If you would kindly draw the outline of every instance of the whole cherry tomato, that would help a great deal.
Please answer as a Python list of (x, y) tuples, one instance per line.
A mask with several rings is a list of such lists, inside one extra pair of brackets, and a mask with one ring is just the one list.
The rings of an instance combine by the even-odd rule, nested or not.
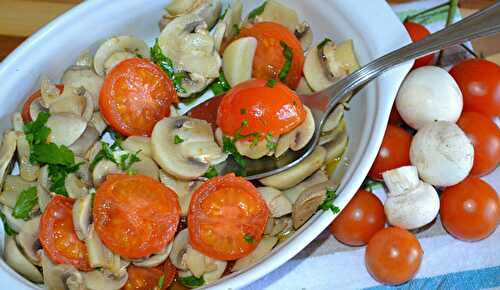
[(367, 244), (370, 239), (373, 235), (384, 227), (386, 220), (383, 206), (379, 199), (373, 193), (363, 190), (359, 190), (349, 203), (336, 218), (330, 226), (330, 232), (334, 235), (336, 239), (345, 244), (352, 246), (361, 246)]
[(440, 211), (442, 224), (450, 234), (459, 239), (470, 241), (480, 240), (491, 234), (495, 229), (500, 219), (500, 200), (495, 190), (487, 183), (476, 177), (468, 177), (463, 181), (456, 185), (449, 187), (441, 194), (440, 203)]
[(383, 229), (375, 234), (370, 240), (367, 246), (365, 254), (365, 262), (369, 273), (377, 280), (382, 283), (395, 285), (403, 283), (411, 279), (417, 272), (421, 263), (423, 252), (419, 242), (413, 234), (406, 230), (396, 227), (389, 227)]
[[(403, 23), (413, 42), (415, 42), (429, 35), (430, 35), (430, 33), (425, 26), (421, 25), (421, 24), (409, 21), (406, 21)], [(429, 65), (433, 62), (434, 56), (434, 54), (430, 54), (416, 59), (413, 68), (417, 68), (423, 66)]]

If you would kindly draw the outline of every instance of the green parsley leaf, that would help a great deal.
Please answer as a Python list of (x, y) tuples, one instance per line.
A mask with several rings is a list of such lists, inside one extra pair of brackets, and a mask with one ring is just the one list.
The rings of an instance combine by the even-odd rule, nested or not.
[(254, 243), (255, 241), (253, 236), (248, 234), (245, 234), (244, 238), (245, 242), (250, 243)]
[(113, 130), (108, 130), (114, 141), (110, 148), (113, 150), (118, 149), (123, 149), (122, 144), (125, 139), (125, 137), (119, 133)]
[(30, 216), (32, 210), (34, 206), (38, 203), (37, 190), (35, 186), (33, 186), (21, 192), (16, 201), (12, 214), (12, 216), (18, 219), (22, 219), (27, 220)]
[(179, 136), (180, 135), (175, 135), (174, 138), (174, 144), (179, 144), (184, 142), (184, 139)]
[(5, 233), (10, 236), (13, 236), (17, 234), (17, 232), (11, 228), (11, 227), (8, 223), (6, 218), (3, 212), (1, 210), (0, 213), (0, 219), (2, 220), (4, 228)]
[(204, 175), (204, 177), (208, 178), (212, 178), (218, 176), (219, 174), (216, 168), (212, 166), (209, 166), (208, 170), (207, 171)]
[(244, 175), (244, 170), (246, 166), (246, 161), (242, 155), (238, 152), (233, 140), (227, 136), (223, 136), (223, 148), (224, 152), (231, 154), (235, 161), (239, 166), (241, 170), (238, 174), (239, 175)]
[(335, 214), (339, 213), (340, 211), (340, 209), (336, 206), (333, 203), (333, 202), (337, 196), (336, 193), (336, 191), (332, 189), (327, 189), (326, 193), (326, 197), (327, 196), (325, 200), (320, 206), (321, 209), (326, 210), (330, 210)]
[(277, 81), (273, 79), (271, 79), (266, 82), (266, 86), (272, 88), (274, 87)]
[(68, 174), (71, 173), (76, 172), (82, 163), (77, 163), (79, 164), (74, 164), (69, 166), (54, 164), (48, 164), (48, 172), (49, 178), (51, 182), (50, 191), (63, 196), (69, 196), (65, 187), (65, 180)]
[(219, 19), (220, 20), (222, 21), (225, 17), (228, 11), (229, 7), (228, 8), (227, 6), (221, 15)]
[(257, 16), (262, 14), (264, 11), (267, 4), (267, 1), (264, 1), (262, 4), (250, 12), (247, 18), (249, 21), (253, 21)]
[(249, 124), (248, 120), (243, 120), (241, 124), (241, 127), (247, 127)]
[(365, 181), (364, 185), (364, 189), (368, 191), (373, 192), (375, 189), (379, 188), (383, 188), (384, 184), (381, 182), (379, 182), (369, 179)]
[(48, 137), (51, 131), (51, 129), (45, 126), (49, 118), (50, 114), (46, 112), (40, 112), (37, 116), (36, 120), (25, 124), (23, 130), (26, 136), (27, 141), (30, 145), (41, 144), (46, 143)]
[(284, 82), (291, 68), (292, 63), (293, 53), (291, 49), (285, 42), (281, 41), (280, 44), (283, 48), (283, 54), (285, 58), (285, 62), (279, 73), (279, 79)]
[(182, 277), (178, 276), (179, 282), (183, 285), (190, 288), (194, 288), (202, 286), (205, 282), (203, 278), (203, 276), (199, 277), (199, 278), (193, 275), (192, 276)]
[(318, 50), (319, 49), (322, 49), (327, 43), (332, 41), (331, 39), (327, 38), (326, 38), (321, 42), (317, 45)]
[(236, 35), (239, 35), (240, 33), (240, 29), (238, 25), (237, 24), (233, 24), (233, 27), (232, 27), (235, 32)]
[(182, 86), (182, 81), (186, 76), (185, 72), (177, 73), (175, 72), (172, 60), (168, 57), (164, 55), (159, 44), (158, 39), (156, 39), (154, 46), (150, 49), (151, 59), (154, 63), (158, 65), (168, 76), (172, 81), (177, 92), (180, 93), (186, 93), (187, 91)]
[(223, 72), (221, 72), (218, 78), (213, 82), (211, 84), (209, 87), (216, 96), (221, 94), (229, 90), (231, 87), (227, 81)]
[(131, 166), (135, 163), (140, 161), (141, 159), (136, 155), (140, 152), (135, 152), (137, 153), (128, 153), (120, 156), (119, 166), (121, 170), (126, 172), (130, 174), (132, 173), (130, 170)]
[(31, 147), (31, 151), (30, 160), (33, 162), (71, 166), (74, 162), (74, 154), (68, 147), (63, 145), (59, 146), (53, 143), (44, 143), (42, 144), (35, 144)]
[(96, 155), (93, 160), (90, 164), (89, 167), (91, 171), (94, 169), (98, 162), (102, 160), (109, 160), (116, 163), (114, 156), (113, 151), (107, 143), (103, 142), (101, 142), (101, 149)]
[(162, 289), (164, 285), (165, 281), (165, 274), (162, 274), (159, 279), (158, 284), (159, 285), (157, 285), (159, 289)]
[(266, 136), (266, 144), (267, 148), (271, 151), (275, 151), (278, 143), (274, 142), (272, 132), (268, 132)]

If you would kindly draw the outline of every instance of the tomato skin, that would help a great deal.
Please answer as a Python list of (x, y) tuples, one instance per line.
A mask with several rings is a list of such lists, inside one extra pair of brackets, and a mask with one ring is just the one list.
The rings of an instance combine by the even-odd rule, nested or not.
[[(228, 175), (211, 178), (196, 189), (191, 198), (188, 215), (188, 227), (190, 244), (196, 249), (205, 255), (220, 260), (235, 260), (247, 255), (256, 248), (262, 237), (269, 215), (269, 210), (265, 202), (253, 184), (241, 177), (236, 177), (233, 173)], [(245, 236), (251, 236), (251, 242), (246, 240)]]
[[(166, 290), (172, 283), (177, 273), (177, 269), (175, 267), (168, 258), (163, 264), (153, 268), (141, 267), (133, 265), (133, 264), (127, 267), (128, 278), (127, 283), (120, 289), (125, 290), (149, 290), (153, 289), (158, 290)], [(162, 275), (164, 276), (163, 285), (161, 288), (157, 288)]]
[(464, 111), (472, 111), (481, 113), (492, 118), (500, 115), (500, 66), (490, 61), (479, 59), (468, 59), (454, 66), (449, 72), (458, 84), (463, 95), (464, 105)]
[(397, 126), (389, 124), (386, 130), (383, 141), (376, 158), (368, 174), (369, 177), (375, 180), (381, 181), (383, 180), (382, 173), (386, 171), (410, 164), (409, 153), (412, 136), (403, 129)]
[[(41, 97), (41, 91), (37, 89), (32, 95), (27, 98), (23, 105), (21, 115), (25, 124), (32, 121), (30, 113), (30, 106), (32, 102)], [(57, 84), (55, 85), (59, 90), (61, 93), (64, 89), (64, 85), (62, 84)]]
[(131, 58), (121, 62), (117, 65), (107, 74), (100, 92), (99, 104), (100, 110), (103, 116), (113, 129), (123, 135), (127, 136), (136, 135), (149, 136), (155, 124), (161, 119), (170, 115), (170, 104), (178, 102), (177, 95), (171, 80), (168, 77), (160, 68), (150, 61), (142, 58)]
[(300, 80), (304, 63), (304, 54), (300, 42), (293, 33), (289, 31), (286, 27), (278, 23), (272, 22), (259, 22), (242, 28), (238, 37), (255, 37), (257, 40), (257, 46), (254, 58), (253, 67), (253, 77), (258, 79), (267, 80), (272, 79), (279, 80), (279, 74), (285, 62), (285, 58), (283, 52), (283, 48), (280, 42), (285, 42), (290, 48), (293, 54), (291, 67), (287, 76), (284, 81), (291, 89), (296, 89)]
[(112, 251), (123, 257), (134, 259), (145, 257), (161, 251), (174, 237), (180, 218), (180, 207), (175, 193), (158, 181), (146, 176), (138, 175), (110, 175), (97, 189), (93, 203), (93, 218), (96, 232), (104, 244)]
[(214, 131), (216, 128), (217, 117), (217, 113), (219, 106), (223, 99), (223, 95), (219, 95), (197, 106), (187, 113), (188, 116), (198, 119), (204, 120), (211, 124)]
[(492, 120), (487, 117), (475, 112), (464, 112), (456, 124), (463, 130), (471, 141), (474, 147), (474, 163), (470, 175), (475, 176), (482, 176), (494, 170), (500, 162), (500, 130), (496, 124)]
[(476, 177), (468, 177), (463, 181), (455, 185), (445, 189), (440, 198), (440, 212), (442, 224), (451, 235), (461, 240), (472, 241), (480, 240), (491, 234), (495, 229), (500, 219), (500, 201), (495, 189), (487, 183)]
[(88, 260), (87, 248), (84, 242), (79, 240), (74, 229), (72, 214), (72, 208), (75, 201), (71, 198), (56, 194), (48, 204), (42, 215), (40, 224), (39, 239), (42, 246), (48, 257), (56, 264), (68, 264), (73, 266), (82, 271), (91, 271), (92, 269)]
[(377, 232), (384, 228), (386, 220), (383, 206), (379, 199), (372, 193), (364, 190), (359, 190), (349, 203), (334, 220), (330, 227), (330, 232), (334, 235), (336, 239), (345, 244), (352, 246), (361, 246), (367, 244), (371, 237)]
[[(219, 106), (217, 116), (217, 124), (225, 135), (235, 136), (238, 131), (242, 135), (247, 135), (253, 133), (258, 133), (263, 137), (270, 131), (274, 137), (279, 136), (292, 130), (298, 126), (305, 120), (306, 112), (302, 103), (296, 93), (277, 81), (272, 88), (266, 85), (266, 81), (254, 79), (238, 84), (225, 94)], [(248, 122), (245, 126), (241, 125), (244, 121)]]
[[(405, 27), (411, 38), (413, 42), (415, 42), (431, 34), (427, 29), (426, 27), (418, 23), (413, 22), (409, 21), (405, 21), (403, 24)], [(414, 65), (413, 64), (413, 69), (424, 66), (431, 65), (434, 59), (434, 54), (430, 54), (416, 59)]]
[(423, 252), (419, 242), (413, 234), (406, 230), (396, 227), (388, 227), (376, 233), (370, 240), (367, 246), (365, 254), (365, 261), (368, 272), (378, 281), (382, 283), (395, 285), (403, 283), (409, 280), (415, 275), (419, 268), (422, 260)]

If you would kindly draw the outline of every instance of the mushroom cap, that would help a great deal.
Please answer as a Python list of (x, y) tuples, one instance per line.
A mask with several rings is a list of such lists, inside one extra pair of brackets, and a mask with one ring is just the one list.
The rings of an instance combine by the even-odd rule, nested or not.
[[(101, 45), (96, 52), (94, 58), (94, 68), (98, 75), (103, 76), (105, 73), (105, 64), (108, 59), (114, 54), (120, 52), (131, 53), (126, 55), (134, 57), (139, 53), (142, 57), (149, 58), (150, 55), (148, 47), (144, 41), (136, 37), (127, 35), (119, 36), (110, 38), (103, 43)], [(123, 58), (122, 53), (119, 57)], [(109, 68), (109, 62), (108, 64), (108, 70)]]
[(70, 146), (82, 135), (87, 127), (87, 121), (81, 117), (77, 115), (70, 113), (61, 113), (57, 114), (54, 114), (50, 116), (46, 124), (46, 126), (50, 128), (51, 132), (49, 136), (49, 140), (53, 143), (60, 145)]
[(6, 263), (20, 274), (31, 281), (36, 283), (40, 283), (44, 280), (40, 272), (22, 253), (19, 249), (13, 237), (7, 236), (5, 245), (4, 258)]
[(38, 237), (40, 221), (40, 216), (33, 218), (25, 223), (18, 235), (16, 237), (16, 241), (19, 246), (22, 250), (22, 251), (31, 263), (40, 266), (41, 262), (39, 254), (37, 252), (41, 247), (38, 241)]

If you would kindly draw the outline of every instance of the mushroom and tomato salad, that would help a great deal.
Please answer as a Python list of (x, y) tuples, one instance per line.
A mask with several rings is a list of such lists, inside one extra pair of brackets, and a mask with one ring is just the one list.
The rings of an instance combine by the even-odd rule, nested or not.
[[(4, 133), (0, 150), (1, 212), (6, 238), (4, 260), (24, 278), (53, 290), (68, 289), (165, 289), (174, 282), (192, 288), (214, 283), (225, 275), (248, 268), (268, 254), (275, 246), (289, 237), (320, 209), (338, 211), (333, 202), (336, 186), (330, 177), (348, 144), (346, 124), (343, 117), (347, 104), (337, 106), (323, 129), (320, 144), (304, 162), (282, 173), (253, 182), (244, 179), (246, 160), (272, 156), (278, 160), (285, 152), (301, 150), (312, 137), (315, 126), (311, 109), (303, 105), (298, 95), (321, 90), (359, 67), (350, 41), (339, 43), (326, 39), (314, 47), (312, 30), (306, 22), (301, 22), (295, 11), (274, 0), (264, 2), (242, 19), (242, 1), (237, 0), (228, 5), (216, 0), (173, 0), (160, 21), (161, 32), (151, 47), (135, 36), (125, 35), (111, 37), (102, 43), (95, 53), (87, 49), (55, 84), (42, 76), (40, 89), (26, 100), (21, 111), (12, 115), (13, 128)], [(208, 93), (217, 96), (184, 115), (179, 114), (179, 106)], [(230, 157), (240, 166), (234, 172), (219, 176), (218, 166)]]

